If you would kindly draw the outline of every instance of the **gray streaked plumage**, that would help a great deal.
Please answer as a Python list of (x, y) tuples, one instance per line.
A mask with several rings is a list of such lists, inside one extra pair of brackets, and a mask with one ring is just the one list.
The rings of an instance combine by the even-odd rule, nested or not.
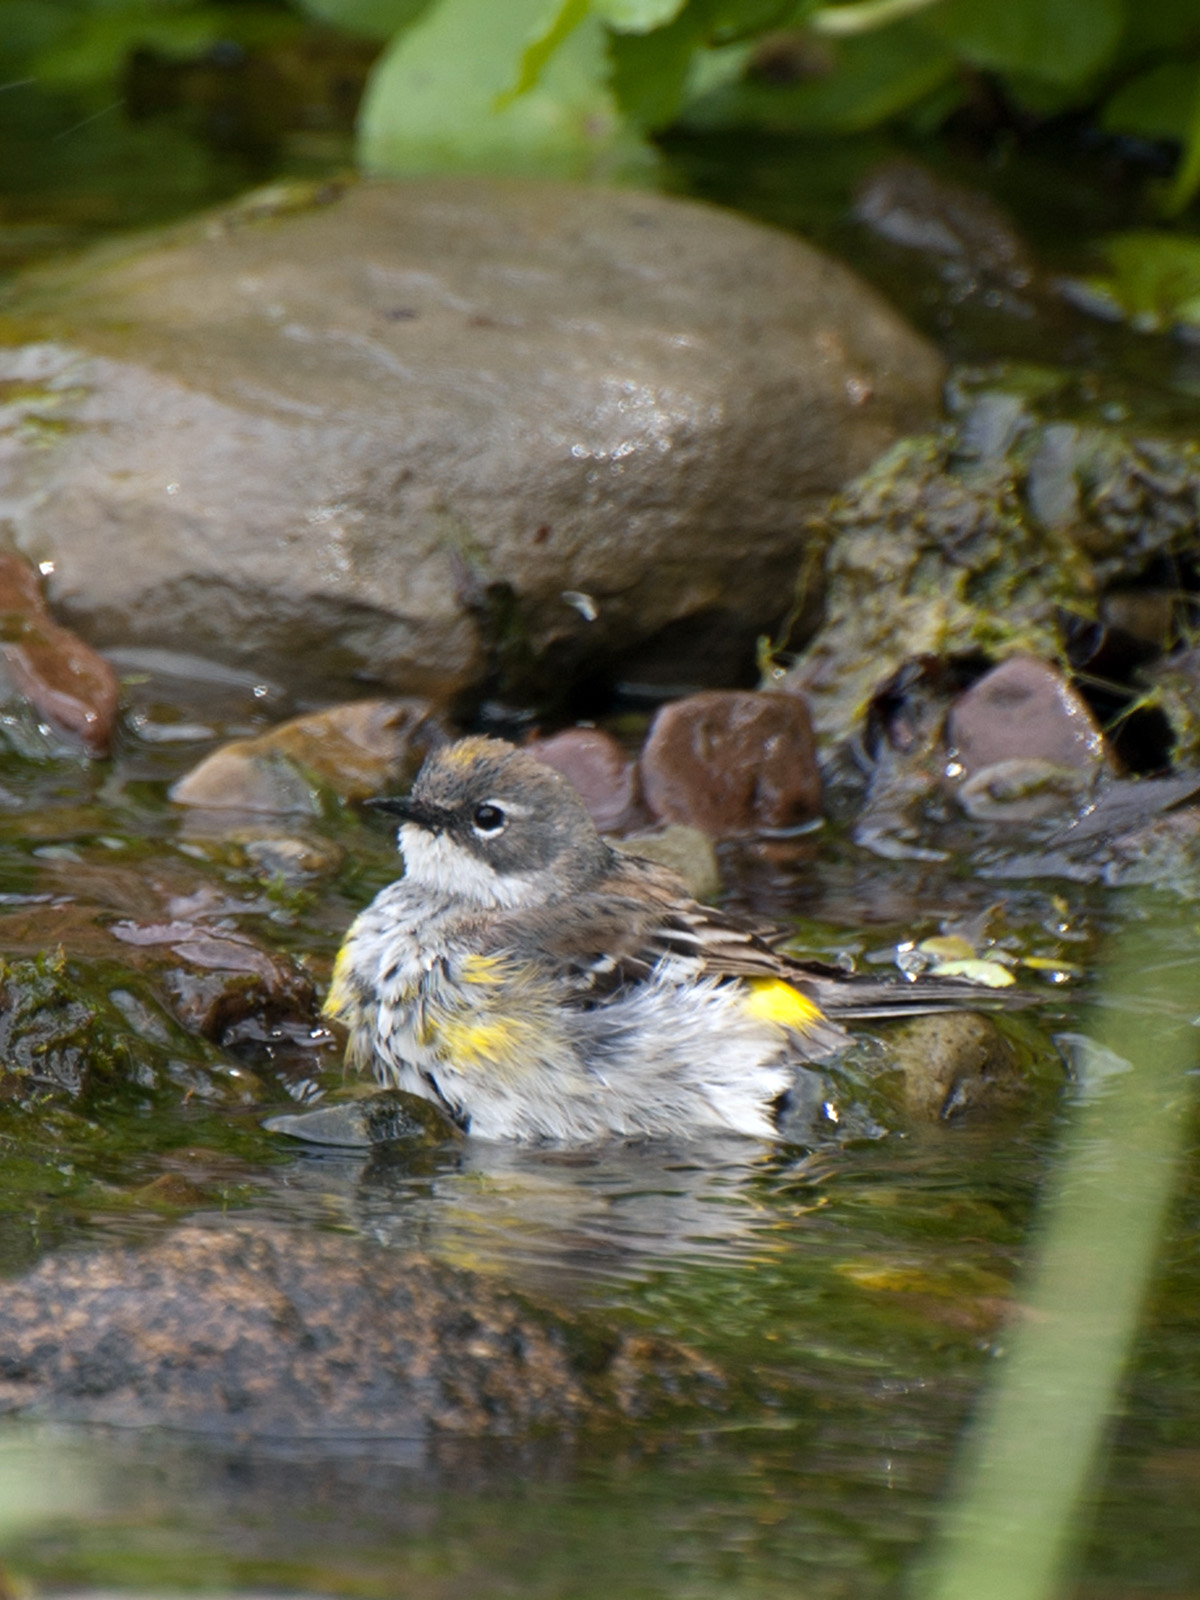
[(849, 1040), (830, 1012), (860, 1018), (962, 1003), (969, 986), (870, 982), (782, 954), (750, 923), (694, 902), (679, 877), (664, 867), (616, 852), (599, 836), (578, 794), (560, 775), (503, 741), (474, 738), (446, 747), (428, 758), (407, 800), (381, 802), (398, 816), (406, 876), (384, 889), (352, 925), (337, 961), (325, 1012), (349, 1028), (348, 1060), (386, 1084), (433, 1099), (471, 1133), (484, 1137), (588, 1142), (608, 1136), (659, 1136), (721, 1129), (770, 1138), (777, 1108), (805, 1063), (827, 1058)]

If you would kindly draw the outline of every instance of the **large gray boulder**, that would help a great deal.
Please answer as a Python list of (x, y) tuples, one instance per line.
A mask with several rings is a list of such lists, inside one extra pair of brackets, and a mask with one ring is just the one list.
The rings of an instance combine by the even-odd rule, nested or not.
[(632, 672), (673, 639), (749, 641), (785, 609), (813, 508), (901, 434), (928, 425), (942, 373), (937, 355), (850, 272), (798, 240), (705, 205), (641, 193), (548, 183), (432, 180), (270, 196), (138, 242), (125, 241), (26, 279), (10, 296), (0, 357), (0, 515), (23, 553), (52, 567), (50, 603), (96, 644), (168, 645), (247, 664), (297, 685), (330, 687), (362, 674), (403, 692), (457, 692), (499, 677), (514, 686), (621, 659)]

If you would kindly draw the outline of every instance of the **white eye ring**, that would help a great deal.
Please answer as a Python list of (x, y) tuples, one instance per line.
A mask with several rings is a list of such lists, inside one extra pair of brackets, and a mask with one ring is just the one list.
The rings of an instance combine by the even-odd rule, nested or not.
[(473, 831), (482, 838), (496, 837), (507, 825), (509, 817), (503, 807), (493, 800), (488, 800), (478, 805), (473, 815)]

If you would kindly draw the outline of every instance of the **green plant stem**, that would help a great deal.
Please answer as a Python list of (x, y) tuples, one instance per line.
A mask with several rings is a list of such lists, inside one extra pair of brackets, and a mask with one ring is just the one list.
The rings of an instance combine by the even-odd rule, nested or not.
[(1194, 929), (1146, 922), (1130, 926), (1120, 939), (1091, 1035), (1132, 1065), (1080, 1105), (1041, 1216), (1040, 1242), (1014, 1316), (1008, 1351), (963, 1453), (958, 1494), (948, 1508), (930, 1561), (911, 1591), (926, 1600), (1048, 1600), (1059, 1594), (1087, 1524), (1088, 1492), (1098, 1484), (1104, 1440), (1136, 1331), (1188, 1125), (1190, 1068), (1196, 1063), (1198, 1040), (1192, 1019), (1200, 1008), (1200, 959), (1178, 956)]

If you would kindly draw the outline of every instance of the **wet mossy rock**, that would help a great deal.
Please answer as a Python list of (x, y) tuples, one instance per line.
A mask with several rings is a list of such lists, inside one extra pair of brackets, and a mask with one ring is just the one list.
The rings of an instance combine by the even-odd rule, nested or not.
[(288, 682), (333, 686), (362, 671), (393, 690), (450, 694), (496, 680), (562, 686), (574, 671), (608, 660), (636, 672), (639, 649), (718, 625), (751, 655), (754, 636), (774, 621), (805, 544), (805, 518), (897, 438), (929, 425), (943, 375), (938, 355), (848, 271), (796, 239), (705, 205), (659, 196), (560, 184), (459, 179), (328, 188), (309, 205), (243, 205), (138, 243), (123, 242), (20, 282), (8, 297), (0, 350), (0, 511), (24, 555), (55, 564), (47, 593), (56, 613), (96, 643), (167, 645), (250, 664)]
[[(1165, 560), (1195, 558), (1200, 534), (1200, 448), (1188, 440), (1134, 437), (1119, 427), (1045, 417), (1019, 394), (998, 389), (980, 393), (941, 431), (899, 443), (835, 500), (809, 531), (826, 549), (826, 621), (792, 668), (770, 681), (805, 694), (824, 743), (852, 737), (874, 695), (908, 663), (927, 658), (995, 659), (1028, 654), (1069, 669), (1071, 628), (1102, 617), (1112, 597), (1152, 580)], [(1199, 701), (1189, 669), (1171, 679), (1167, 660), (1157, 694), (1177, 736), (1176, 757), (1196, 758)]]
[(251, 1075), (231, 1080), (226, 1063), (206, 1040), (185, 1033), (137, 974), (121, 974), (111, 962), (70, 960), (60, 947), (29, 957), (8, 957), (0, 961), (0, 1104), (8, 1109), (37, 1112), (51, 1102), (89, 1102), (118, 1095), (142, 1102), (162, 1092), (172, 1099), (184, 1092), (225, 1101), (246, 1101)]

